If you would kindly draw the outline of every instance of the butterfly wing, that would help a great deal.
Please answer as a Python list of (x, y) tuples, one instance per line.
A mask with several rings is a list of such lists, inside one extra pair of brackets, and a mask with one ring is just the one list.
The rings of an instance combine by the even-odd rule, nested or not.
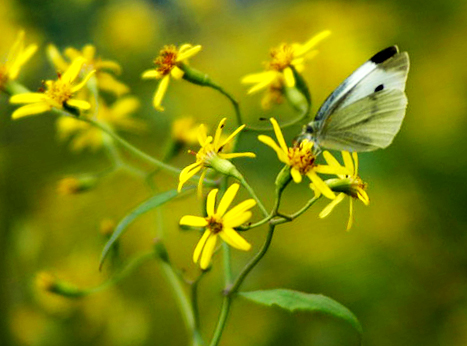
[(404, 117), (407, 100), (404, 92), (409, 66), (409, 60), (407, 52), (399, 53), (397, 46), (393, 46), (385, 49), (376, 54), (359, 68), (350, 76), (328, 97), (319, 110), (313, 122), (306, 127), (302, 136), (308, 133), (318, 146), (339, 150), (358, 151), (369, 151), (387, 147), (397, 133)]

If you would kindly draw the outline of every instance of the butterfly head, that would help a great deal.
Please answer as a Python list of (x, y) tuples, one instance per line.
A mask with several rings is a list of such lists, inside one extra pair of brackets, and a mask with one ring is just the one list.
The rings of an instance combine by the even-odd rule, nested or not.
[(315, 155), (318, 155), (321, 151), (318, 144), (317, 140), (315, 136), (316, 131), (314, 127), (313, 122), (310, 123), (303, 126), (302, 131), (294, 140), (293, 142), (294, 146), (298, 146), (305, 140), (309, 141), (314, 143), (313, 147), (313, 151)]

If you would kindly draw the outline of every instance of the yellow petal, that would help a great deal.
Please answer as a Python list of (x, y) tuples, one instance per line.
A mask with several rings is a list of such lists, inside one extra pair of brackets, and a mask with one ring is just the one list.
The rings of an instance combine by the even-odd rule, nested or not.
[(264, 79), (260, 82), (259, 82), (248, 90), (247, 93), (250, 94), (254, 93), (265, 88), (273, 83), (278, 77), (277, 72), (273, 72), (266, 75), (265, 74), (265, 79)]
[(313, 37), (311, 39), (294, 51), (294, 56), (297, 57), (305, 54), (312, 49), (319, 43), (330, 35), (332, 33), (328, 30), (326, 30), (319, 33)]
[(81, 82), (73, 87), (71, 90), (72, 93), (74, 93), (78, 91), (84, 87), (89, 80), (95, 73), (97, 71), (93, 70), (90, 72), (89, 72)]
[(192, 47), (194, 47), (190, 44), (183, 44), (183, 46), (182, 44), (178, 50), (179, 55), (180, 54), (184, 52)]
[(346, 151), (342, 151), (342, 155), (345, 167), (349, 170), (351, 175), (354, 175), (354, 171), (355, 173), (353, 162), (350, 153)]
[[(72, 61), (82, 56), (80, 52), (76, 49), (72, 47), (69, 47), (64, 50), (64, 55), (65, 55)], [(87, 57), (83, 57), (87, 60), (88, 64), (90, 59), (87, 58)]]
[(227, 137), (227, 139), (225, 139), (219, 147), (220, 148), (224, 147), (227, 143), (228, 143), (240, 132), (244, 129), (246, 125), (241, 125), (243, 126), (238, 127), (234, 132)]
[(225, 213), (229, 207), (236, 195), (239, 189), (239, 184), (235, 183), (234, 183), (227, 189), (220, 202), (216, 213), (219, 217), (222, 217)]
[(349, 218), (347, 224), (346, 231), (350, 231), (351, 228), (353, 223), (353, 200), (354, 199), (350, 198), (349, 207)]
[(208, 230), (206, 230), (201, 238), (197, 244), (193, 254), (193, 262), (196, 263), (198, 262), (200, 255), (205, 245), (207, 240), (211, 234), (212, 233)]
[(325, 150), (323, 153), (323, 155), (325, 159), (328, 164), (328, 165), (337, 167), (341, 167), (340, 163), (335, 158), (329, 151)]
[(218, 189), (215, 189), (211, 190), (207, 197), (206, 207), (206, 211), (208, 216), (213, 216), (215, 213), (215, 206), (216, 198), (218, 191)]
[(184, 52), (179, 53), (176, 60), (178, 62), (183, 61), (193, 56), (199, 52), (202, 48), (201, 44), (196, 46), (192, 47), (183, 51)]
[(336, 197), (334, 193), (322, 179), (313, 171), (308, 171), (307, 175), (318, 190), (325, 196), (330, 199), (334, 199)]
[(355, 175), (358, 175), (359, 165), (358, 156), (357, 152), (353, 152), (352, 155), (352, 156), (354, 163), (355, 167), (354, 172)]
[(182, 217), (179, 223), (180, 225), (184, 225), (196, 227), (204, 227), (208, 225), (208, 223), (206, 219), (202, 217), (194, 216), (190, 215), (186, 215)]
[(128, 116), (130, 114), (136, 111), (140, 106), (140, 102), (136, 97), (132, 97), (130, 96), (128, 97), (122, 98), (118, 100), (112, 105), (111, 110), (112, 116), (116, 118), (124, 118)]
[(343, 201), (342, 200), (345, 198), (345, 194), (343, 193), (341, 193), (332, 201), (320, 212), (319, 217), (320, 218), (324, 218), (328, 216), (331, 213), (335, 206), (336, 206)]
[(198, 127), (197, 134), (197, 138), (199, 143), (201, 147), (205, 146), (206, 143), (208, 138), (206, 128), (204, 124), (200, 124)]
[(252, 212), (250, 211), (246, 211), (240, 214), (237, 214), (236, 218), (228, 221), (224, 218), (224, 222), (223, 223), (224, 227), (228, 227), (233, 228), (237, 227), (243, 224), (248, 221), (251, 217), (252, 216)]
[(35, 103), (44, 101), (47, 98), (45, 94), (41, 93), (24, 93), (22, 94), (17, 94), (12, 96), (9, 101), (13, 104), (28, 103)]
[(196, 162), (186, 167), (180, 172), (178, 188), (178, 192), (180, 192), (184, 184), (199, 171), (202, 167), (201, 163), (200, 162)]
[(292, 167), (290, 171), (292, 177), (295, 183), (300, 183), (302, 180), (302, 174), (296, 168)]
[(153, 100), (153, 104), (156, 109), (156, 110), (163, 111), (164, 109), (161, 105), (162, 100), (167, 90), (169, 84), (170, 78), (168, 74), (167, 76), (163, 77), (159, 84), (158, 88), (156, 92)]
[(91, 108), (91, 104), (89, 102), (82, 100), (72, 99), (68, 99), (70, 100), (66, 101), (66, 104), (72, 107), (74, 107), (83, 110), (88, 110)]
[(272, 79), (273, 81), (277, 75), (277, 72), (273, 71), (267, 71), (258, 73), (252, 74), (250, 74), (245, 76), (241, 79), (241, 83), (246, 84), (255, 84), (267, 81), (270, 83)]
[(201, 199), (203, 196), (203, 183), (205, 178), (206, 172), (207, 170), (205, 169), (202, 173), (198, 181), (197, 190), (197, 194), (199, 199)]
[(287, 153), (286, 153), (275, 143), (273, 139), (268, 136), (264, 135), (258, 135), (258, 140), (271, 147), (277, 153), (279, 160), (289, 165), (289, 161)]
[(224, 118), (220, 121), (215, 133), (213, 144), (216, 148), (217, 150), (220, 146), (219, 145), (219, 141), (222, 133), (222, 129), (224, 128), (227, 118)]
[(48, 104), (44, 102), (45, 103), (38, 103), (26, 105), (21, 107), (14, 111), (12, 115), (12, 119), (14, 120), (27, 116), (42, 113), (51, 110), (52, 107)]
[(210, 236), (207, 240), (202, 252), (200, 262), (200, 268), (204, 270), (205, 269), (207, 269), (210, 263), (215, 247), (217, 240), (217, 235), (211, 232)]
[(295, 78), (292, 69), (289, 67), (288, 67), (284, 69), (283, 72), (285, 83), (287, 87), (291, 88), (295, 86)]
[[(223, 217), (223, 219), (225, 223), (229, 223), (234, 222), (237, 217), (241, 214), (242, 214), (256, 205), (256, 201), (253, 199), (249, 199), (242, 202), (227, 212)], [(230, 226), (233, 227), (237, 227), (235, 226)]]
[(96, 73), (97, 82), (99, 89), (106, 91), (111, 92), (118, 96), (120, 96), (129, 92), (130, 90), (128, 86), (117, 80), (111, 75), (105, 72), (100, 71), (97, 75)]
[(82, 52), (83, 57), (87, 59), (88, 61), (92, 61), (93, 60), (95, 56), (96, 50), (95, 46), (88, 44), (87, 45), (83, 47)]
[(69, 67), (69, 63), (66, 62), (63, 58), (58, 49), (53, 44), (49, 44), (47, 48), (47, 54), (49, 58), (58, 70), (63, 72), (64, 71)]
[(222, 158), (227, 159), (231, 159), (241, 157), (247, 157), (254, 158), (257, 156), (253, 153), (249, 152), (244, 152), (246, 153), (221, 153), (218, 155)]
[(28, 61), (37, 50), (38, 46), (36, 45), (29, 45), (24, 51), (20, 53), (20, 54), (15, 61), (14, 60), (8, 70), (8, 76), (10, 80), (15, 80), (17, 77), (19, 73), (22, 66), (23, 65)]
[(6, 61), (7, 65), (8, 70), (12, 64), (17, 60), (23, 48), (24, 42), (24, 37), (25, 33), (22, 29), (18, 34), (16, 39), (8, 54)]
[(317, 165), (313, 168), (315, 172), (323, 174), (327, 174), (346, 175), (350, 175), (351, 173), (348, 168), (340, 166), (319, 165), (318, 165)]
[(367, 206), (368, 206), (370, 201), (369, 198), (369, 197), (365, 190), (359, 188), (357, 194), (358, 198)]
[(81, 57), (77, 57), (79, 58), (75, 59), (61, 77), (61, 80), (65, 83), (70, 83), (70, 84), (76, 79), (80, 72), (82, 67), (85, 62), (85, 59)]
[(151, 70), (145, 70), (147, 71), (143, 72), (142, 77), (144, 79), (158, 79), (162, 78), (162, 75), (157, 71), (153, 69), (149, 69)]
[(274, 118), (270, 118), (270, 120), (273, 126), (276, 137), (280, 146), (284, 152), (284, 153), (288, 153), (288, 146), (287, 146), (281, 130), (279, 125), (275, 119)]
[(173, 78), (178, 80), (182, 78), (185, 72), (176, 66), (174, 67), (173, 67), (170, 73)]
[(251, 246), (247, 241), (231, 228), (224, 228), (219, 234), (219, 235), (226, 243), (235, 248), (240, 250), (247, 251), (251, 249)]
[(117, 62), (109, 60), (104, 60), (106, 61), (101, 61), (96, 63), (94, 66), (96, 69), (103, 70), (101, 69), (111, 71), (116, 74), (118, 75), (121, 74), (121, 67)]

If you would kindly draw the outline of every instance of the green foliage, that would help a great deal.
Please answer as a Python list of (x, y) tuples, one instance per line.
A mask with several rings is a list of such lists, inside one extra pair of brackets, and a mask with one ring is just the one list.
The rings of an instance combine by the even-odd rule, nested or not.
[(241, 292), (239, 295), (256, 303), (262, 304), (267, 306), (271, 306), (275, 305), (281, 308), (292, 312), (296, 311), (317, 312), (335, 317), (349, 323), (361, 336), (362, 332), (362, 328), (357, 318), (351, 311), (341, 304), (330, 298), (320, 294), (310, 294), (287, 289), (275, 289), (271, 290), (263, 290), (248, 292)]

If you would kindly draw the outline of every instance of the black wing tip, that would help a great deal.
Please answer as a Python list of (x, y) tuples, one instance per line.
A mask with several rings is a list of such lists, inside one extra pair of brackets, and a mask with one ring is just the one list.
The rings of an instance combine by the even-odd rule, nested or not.
[(384, 62), (399, 52), (399, 50), (397, 46), (391, 46), (377, 53), (372, 57), (371, 56), (370, 61), (374, 62), (375, 64), (379, 64)]

